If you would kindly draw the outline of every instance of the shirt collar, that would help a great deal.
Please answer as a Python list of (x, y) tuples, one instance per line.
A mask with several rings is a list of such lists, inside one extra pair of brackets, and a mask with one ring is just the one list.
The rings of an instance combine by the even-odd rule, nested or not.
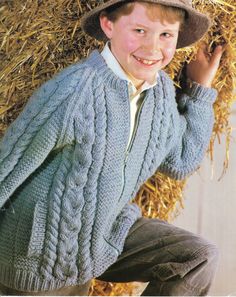
[[(109, 68), (120, 78), (127, 81), (129, 84), (129, 91), (131, 98), (133, 98), (138, 95), (142, 93), (144, 91), (149, 89), (153, 87), (157, 84), (157, 79), (153, 84), (149, 84), (146, 80), (144, 83), (138, 90), (125, 72), (111, 51), (109, 45), (109, 41), (108, 41), (105, 46), (101, 53), (102, 56), (106, 62)], [(157, 72), (156, 78), (158, 77), (158, 73)]]

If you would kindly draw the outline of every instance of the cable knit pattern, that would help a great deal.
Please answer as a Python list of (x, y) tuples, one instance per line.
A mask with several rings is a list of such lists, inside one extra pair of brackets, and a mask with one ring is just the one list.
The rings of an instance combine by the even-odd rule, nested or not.
[[(88, 175), (88, 181), (84, 192), (86, 197), (84, 209), (85, 209), (84, 214), (82, 218), (82, 226), (79, 238), (78, 237), (79, 246), (78, 259), (77, 259), (80, 270), (81, 275), (86, 274), (89, 269), (92, 276), (91, 266), (92, 267), (91, 255), (90, 251), (91, 245), (91, 241), (92, 229), (95, 216), (95, 212), (97, 200), (97, 189), (99, 176), (103, 163), (104, 159), (104, 155), (106, 136), (107, 125), (106, 116), (106, 105), (104, 93), (104, 89), (103, 85), (99, 84), (97, 78), (94, 81), (94, 101), (95, 113), (97, 116), (95, 119), (95, 141), (97, 145), (93, 147), (93, 151), (92, 153), (94, 157), (92, 165)], [(89, 210), (93, 210), (91, 213)]]
[(98, 51), (94, 51), (87, 59), (66, 68), (49, 81), (42, 85), (30, 99), (22, 113), (9, 128), (1, 142), (0, 153), (0, 283), (12, 288), (25, 291), (39, 291), (56, 289), (64, 286), (82, 284), (92, 278), (100, 275), (114, 262), (122, 251), (126, 237), (131, 227), (142, 214), (137, 205), (130, 202), (137, 192), (142, 183), (158, 170), (176, 179), (183, 178), (194, 171), (202, 160), (211, 135), (213, 123), (213, 112), (212, 105), (216, 97), (216, 91), (195, 84), (192, 89), (185, 90), (180, 100), (180, 113), (175, 98), (175, 90), (172, 82), (164, 72), (160, 71), (156, 86), (146, 91), (145, 97), (137, 118), (137, 126), (127, 152), (130, 125), (128, 88), (127, 81), (118, 78), (108, 67)]

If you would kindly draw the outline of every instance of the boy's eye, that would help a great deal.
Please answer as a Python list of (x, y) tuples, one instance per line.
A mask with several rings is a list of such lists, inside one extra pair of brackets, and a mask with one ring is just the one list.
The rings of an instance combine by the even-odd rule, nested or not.
[(144, 29), (136, 28), (135, 30), (137, 33), (144, 34), (145, 33)]
[(173, 36), (171, 34), (167, 32), (163, 32), (162, 35), (163, 36), (166, 38), (169, 38)]

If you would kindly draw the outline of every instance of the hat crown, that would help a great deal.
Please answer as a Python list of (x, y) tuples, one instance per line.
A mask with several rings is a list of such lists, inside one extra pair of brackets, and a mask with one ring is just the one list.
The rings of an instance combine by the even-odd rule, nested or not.
[[(188, 6), (192, 6), (192, 0), (172, 0), (173, 2), (177, 4), (177, 3), (181, 3)], [(111, 1), (109, 0), (98, 0), (96, 1), (98, 5), (98, 6), (102, 4), (106, 4), (104, 3)], [(130, 2), (130, 0), (121, 0), (119, 1), (113, 1), (116, 2)], [(151, 2), (155, 3), (155, 2), (159, 3), (158, 1), (152, 0), (153, 1), (149, 1), (147, 2)], [(145, 3), (145, 0), (144, 1)]]

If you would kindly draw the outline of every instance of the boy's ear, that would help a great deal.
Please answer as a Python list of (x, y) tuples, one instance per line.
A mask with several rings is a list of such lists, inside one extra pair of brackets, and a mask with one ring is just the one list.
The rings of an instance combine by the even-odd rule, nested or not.
[(108, 19), (105, 15), (101, 15), (100, 18), (100, 25), (103, 31), (109, 40), (110, 39), (112, 38), (113, 28), (113, 22)]

